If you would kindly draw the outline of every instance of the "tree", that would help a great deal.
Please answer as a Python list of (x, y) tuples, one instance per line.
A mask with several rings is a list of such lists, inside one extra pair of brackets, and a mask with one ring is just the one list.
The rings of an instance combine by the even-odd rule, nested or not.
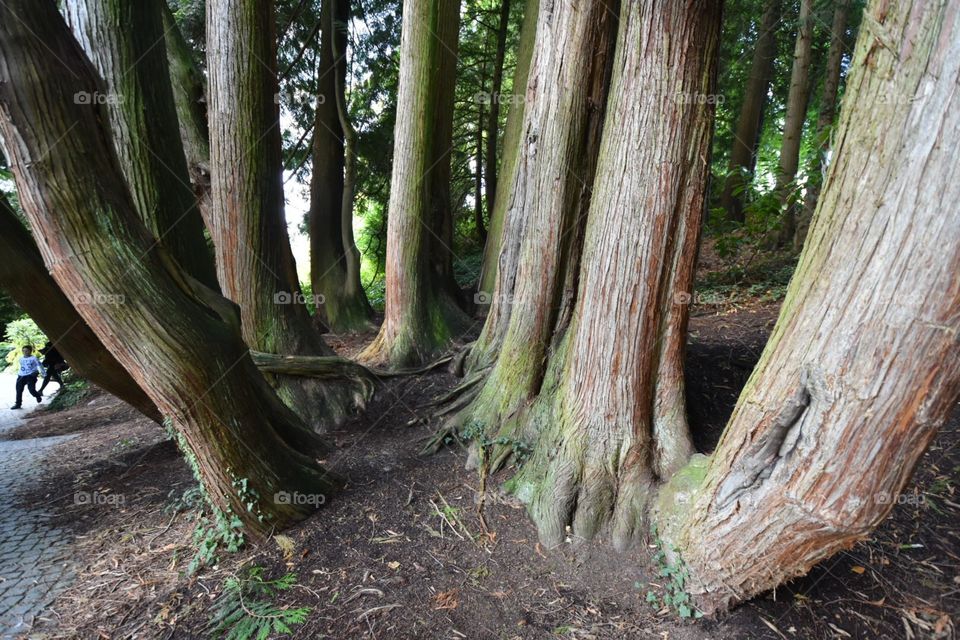
[(729, 172), (726, 178), (720, 202), (731, 221), (744, 222), (743, 192), (748, 182), (746, 177), (754, 171), (764, 109), (777, 51), (777, 26), (782, 17), (780, 0), (768, 0), (761, 18), (757, 24), (757, 34), (749, 76), (737, 122), (729, 164)]
[(706, 612), (724, 608), (805, 572), (816, 563), (866, 537), (890, 511), (923, 451), (951, 410), (960, 389), (960, 291), (956, 275), (960, 262), (960, 214), (954, 204), (960, 194), (960, 163), (953, 149), (960, 126), (960, 101), (955, 90), (960, 76), (960, 14), (945, 5), (910, 0), (898, 3), (872, 2), (854, 56), (836, 138), (837, 146), (805, 247), (775, 328), (714, 454), (687, 471), (693, 491), (663, 519), (663, 530), (690, 571), (690, 588)]
[[(60, 289), (47, 271), (43, 259), (32, 238), (4, 197), (0, 196), (0, 253), (5, 257), (0, 262), (0, 285), (37, 324), (69, 362), (75, 372), (128, 403), (158, 423), (163, 420), (157, 408), (75, 310), (74, 304)], [(80, 305), (89, 302), (80, 296), (75, 302)]]
[(156, 46), (164, 37), (159, 0), (69, 0), (65, 5), (65, 14), (75, 36), (104, 81), (104, 92), (77, 95), (76, 100), (102, 101), (106, 104), (118, 156), (136, 205), (148, 228), (192, 276), (212, 288), (218, 288), (212, 253), (204, 240), (203, 223), (190, 182), (182, 144), (174, 132), (178, 131), (177, 114), (170, 82), (156, 82), (169, 74), (164, 47)]
[(322, 322), (335, 333), (371, 329), (373, 312), (360, 281), (360, 255), (353, 237), (353, 198), (355, 186), (356, 134), (350, 122), (346, 101), (347, 49), (350, 0), (325, 0), (320, 19), (320, 56), (322, 63), (319, 68), (313, 137), (311, 191), (309, 222), (311, 249), (311, 280), (313, 294), (323, 296), (322, 303), (318, 298), (317, 313)]
[(385, 318), (377, 337), (360, 356), (362, 360), (389, 363), (394, 366), (416, 365), (428, 360), (448, 345), (466, 325), (467, 318), (458, 305), (459, 292), (452, 274), (452, 222), (450, 208), (450, 157), (459, 11), (459, 3), (453, 0), (412, 0), (404, 3), (400, 77), (388, 224)]
[(812, 19), (812, 0), (801, 0), (787, 106), (782, 136), (776, 186), (776, 191), (780, 202), (782, 221), (779, 244), (783, 245), (793, 241), (796, 227), (796, 216), (794, 198), (796, 190), (794, 183), (799, 164), (799, 158), (803, 128), (806, 117), (810, 89), (809, 75), (811, 59), (813, 24)]
[(309, 514), (310, 508), (269, 499), (278, 492), (328, 493), (337, 483), (311, 456), (322, 444), (295, 414), (283, 406), (258, 372), (239, 334), (240, 321), (235, 307), (190, 276), (146, 230), (126, 182), (110, 133), (108, 114), (96, 101), (76, 101), (74, 96), (98, 90), (95, 73), (51, 0), (12, 0), (0, 6), (0, 131), (10, 155), (20, 199), (50, 274), (68, 297), (89, 301), (75, 309), (163, 414), (197, 473), (215, 509), (239, 519), (246, 531), (259, 536)]
[[(208, 226), (216, 248), (218, 276), (225, 295), (240, 306), (244, 341), (255, 351), (281, 355), (328, 356), (334, 355), (313, 326), (299, 284), (284, 217), (276, 60), (274, 9), (272, 0), (209, 0), (207, 4), (207, 65), (209, 77), (209, 117), (211, 136), (211, 202)], [(344, 417), (355, 400), (343, 387), (336, 388), (304, 377), (279, 374), (272, 379), (281, 398), (316, 429), (321, 430)]]
[(520, 149), (503, 230), (496, 284), (482, 334), (471, 348), (466, 366), (470, 374), (460, 388), (464, 395), (451, 407), (457, 410), (469, 401), (471, 405), (455, 416), (449, 428), (472, 424), (491, 425), (491, 430), (534, 397), (543, 380), (543, 363), (555, 328), (568, 322), (575, 276), (598, 151), (605, 104), (615, 35), (615, 15), (601, 2), (590, 3), (583, 11), (567, 0), (555, 6), (541, 5), (526, 91), (528, 103), (524, 108)]
[[(505, 184), (511, 190), (515, 175), (522, 133), (528, 74), (536, 35), (539, 0), (527, 0), (524, 4), (524, 15), (516, 56), (517, 60), (512, 83), (513, 88), (503, 140), (503, 150), (498, 177), (493, 184)], [(488, 205), (490, 209), (487, 239), (484, 248), (478, 291), (481, 292), (481, 299), (490, 297), (495, 285), (503, 233), (503, 228), (510, 199), (503, 194), (499, 199), (494, 196), (492, 202), (488, 194)], [(488, 176), (488, 185), (492, 184)]]
[(836, 108), (841, 78), (842, 65), (849, 0), (840, 0), (834, 10), (831, 31), (829, 51), (826, 64), (826, 75), (824, 79), (815, 134), (815, 143), (816, 149), (815, 160), (808, 179), (801, 214), (797, 224), (793, 242), (794, 249), (798, 251), (801, 249), (814, 212), (822, 183), (822, 175), (825, 168), (830, 134), (836, 113)]
[(511, 4), (511, 0), (501, 0), (499, 19), (497, 29), (496, 50), (493, 67), (490, 97), (490, 111), (488, 117), (486, 145), (485, 183), (488, 212), (492, 214), (496, 196), (497, 184), (497, 173), (498, 143), (500, 123), (501, 90), (502, 84)]

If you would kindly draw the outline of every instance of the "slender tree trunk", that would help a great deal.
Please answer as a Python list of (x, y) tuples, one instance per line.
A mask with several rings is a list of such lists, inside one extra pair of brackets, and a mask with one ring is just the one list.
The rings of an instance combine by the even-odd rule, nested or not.
[[(272, 0), (209, 0), (207, 4), (207, 39), (210, 100), (209, 111), (211, 134), (211, 215), (208, 224), (217, 251), (219, 278), (226, 295), (240, 306), (244, 339), (252, 350), (283, 355), (329, 356), (333, 354), (313, 326), (299, 285), (284, 216), (279, 108), (277, 102), (275, 14)], [(318, 431), (343, 417), (350, 409), (351, 397), (341, 389), (296, 376), (277, 375), (272, 380), (281, 398)]]
[(691, 575), (687, 586), (705, 612), (721, 610), (808, 571), (815, 564), (865, 538), (887, 516), (925, 448), (951, 410), (960, 391), (960, 227), (960, 161), (956, 153), (960, 121), (960, 15), (955, 5), (905, 0), (894, 4), (877, 0), (868, 7), (854, 57), (838, 131), (836, 152), (802, 256), (771, 338), (712, 457), (679, 475), (661, 518), (661, 529)]
[(794, 196), (796, 190), (794, 182), (798, 168), (801, 142), (810, 89), (809, 75), (811, 59), (812, 35), (812, 0), (801, 0), (790, 85), (779, 160), (776, 189), (780, 203), (782, 220), (779, 241), (780, 245), (792, 243), (796, 228), (796, 216)]
[(102, 104), (75, 104), (74, 95), (97, 90), (95, 74), (51, 0), (9, 0), (0, 6), (0, 131), (9, 150), (21, 201), (52, 277), (68, 296), (82, 296), (91, 303), (76, 306), (79, 314), (167, 418), (216, 508), (239, 519), (248, 532), (261, 535), (307, 515), (305, 507), (270, 499), (279, 491), (326, 493), (333, 487), (332, 479), (305, 451), (316, 450), (319, 442), (298, 418), (280, 403), (257, 370), (239, 336), (235, 309), (187, 274), (153, 238), (138, 216), (109, 133), (108, 115)]
[(393, 366), (414, 365), (428, 360), (450, 344), (468, 321), (456, 302), (458, 294), (452, 273), (452, 222), (449, 197), (453, 106), (459, 12), (457, 0), (410, 0), (403, 4), (403, 23), (397, 121), (395, 127), (394, 160), (389, 208), (386, 269), (386, 299), (385, 320), (376, 339), (360, 357), (371, 362), (388, 362)]
[[(496, 282), (506, 215), (510, 203), (522, 136), (525, 106), (527, 99), (527, 82), (536, 35), (539, 10), (539, 0), (525, 0), (524, 15), (516, 57), (517, 61), (514, 73), (512, 92), (503, 141), (502, 161), (496, 183), (506, 185), (507, 191), (491, 202), (488, 197), (489, 216), (487, 240), (485, 244), (478, 290), (482, 300), (489, 304)], [(508, 265), (507, 269), (512, 272), (515, 265)]]
[(199, 68), (192, 49), (184, 38), (166, 1), (160, 3), (168, 64), (181, 139), (191, 181), (203, 218), (208, 218), (210, 188), (209, 149), (209, 133), (206, 104), (206, 79)]
[[(4, 197), (0, 197), (0, 265), (0, 286), (37, 324), (70, 364), (75, 372), (110, 393), (132, 405), (148, 417), (158, 422), (162, 420), (158, 409), (80, 316), (71, 302), (50, 275), (32, 238)], [(75, 301), (81, 305), (89, 302), (81, 297)]]
[(841, 69), (847, 20), (848, 0), (840, 0), (835, 8), (831, 30), (831, 38), (816, 130), (816, 157), (808, 178), (802, 211), (799, 219), (793, 241), (795, 251), (801, 249), (814, 213), (822, 184), (822, 178), (826, 163), (826, 155), (829, 149), (830, 132), (834, 121), (841, 76)]
[(213, 256), (204, 238), (203, 223), (190, 182), (183, 148), (178, 135), (178, 121), (164, 46), (156, 46), (164, 40), (160, 0), (69, 0), (65, 5), (65, 13), (75, 36), (104, 81), (103, 92), (77, 96), (77, 100), (101, 101), (106, 104), (117, 152), (137, 209), (148, 228), (171, 254), (195, 278), (211, 288), (218, 289)]
[[(478, 107), (478, 115), (476, 127), (476, 156), (474, 206), (474, 216), (478, 239), (485, 244), (487, 232), (484, 224), (483, 209), (483, 202), (484, 184), (483, 180), (484, 172), (484, 111), (482, 102)], [(481, 79), (481, 87), (483, 84), (483, 79)]]
[(506, 50), (506, 42), (508, 34), (511, 0), (501, 0), (499, 22), (496, 36), (496, 48), (491, 85), (490, 99), (490, 111), (488, 116), (486, 160), (485, 167), (485, 181), (488, 217), (492, 218), (494, 209), (498, 182), (497, 169), (500, 117), (501, 93)]
[(360, 256), (353, 237), (353, 200), (355, 176), (355, 133), (350, 122), (345, 97), (347, 67), (346, 60), (350, 14), (349, 0), (326, 0), (321, 11), (321, 55), (313, 148), (313, 172), (311, 178), (311, 206), (309, 217), (311, 248), (311, 278), (313, 293), (324, 297), (317, 305), (318, 318), (332, 331), (340, 333), (370, 329), (373, 314), (360, 280)]
[[(557, 324), (566, 321), (568, 265), (577, 265), (598, 151), (616, 32), (616, 10), (600, 0), (582, 4), (564, 0), (553, 5), (541, 4), (535, 49), (531, 63), (521, 149), (508, 212), (499, 276), (484, 329), (472, 352), (468, 385), (476, 385), (466, 397), (476, 396), (469, 406), (454, 417), (448, 428), (477, 424), (488, 426), (494, 438), (500, 424), (535, 397), (543, 380), (545, 359)], [(509, 437), (510, 426), (503, 426), (502, 437)], [(516, 269), (507, 265), (516, 260)]]
[(782, 0), (768, 0), (763, 14), (757, 26), (758, 31), (749, 76), (734, 135), (728, 173), (720, 201), (730, 220), (743, 223), (745, 219), (743, 191), (749, 183), (745, 176), (753, 174), (763, 119), (763, 115), (777, 51), (777, 27), (782, 17), (781, 10)]

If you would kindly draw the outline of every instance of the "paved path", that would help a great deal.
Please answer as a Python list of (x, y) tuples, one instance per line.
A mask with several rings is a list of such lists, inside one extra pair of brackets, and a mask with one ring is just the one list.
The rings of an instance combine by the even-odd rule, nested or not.
[[(70, 583), (74, 575), (70, 555), (70, 536), (65, 531), (49, 525), (50, 515), (43, 506), (26, 504), (21, 497), (24, 491), (39, 480), (45, 474), (39, 463), (46, 449), (73, 436), (56, 437), (14, 441), (0, 440), (0, 639), (17, 638), (28, 632), (34, 621)], [(14, 386), (15, 377), (5, 373), (0, 375), (0, 438), (5, 438), (4, 433), (16, 425), (37, 406), (35, 400), (25, 393), (24, 410), (10, 411), (15, 398)]]

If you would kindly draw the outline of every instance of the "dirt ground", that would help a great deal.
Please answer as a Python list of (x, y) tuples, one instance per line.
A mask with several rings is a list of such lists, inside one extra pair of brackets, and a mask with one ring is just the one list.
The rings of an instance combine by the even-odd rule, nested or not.
[[(426, 458), (418, 455), (420, 441), (435, 429), (427, 403), (457, 381), (440, 370), (420, 377), (393, 379), (382, 386), (366, 412), (329, 436), (336, 448), (324, 464), (350, 479), (347, 487), (309, 520), (273, 539), (221, 558), (220, 564), (189, 578), (184, 572), (192, 556), (193, 510), (177, 510), (178, 498), (195, 483), (163, 430), (104, 393), (63, 412), (41, 411), (18, 430), (17, 437), (78, 433), (48, 458), (49, 481), (26, 499), (41, 500), (57, 513), (57, 524), (75, 534), (79, 577), (35, 628), (36, 638), (209, 638), (208, 613), (228, 577), (262, 566), (269, 578), (295, 573), (298, 585), (281, 595), (282, 604), (312, 607), (306, 623), (294, 630), (293, 638), (658, 638), (662, 639), (955, 638), (960, 604), (960, 448), (960, 412), (945, 426), (921, 461), (913, 481), (886, 522), (869, 539), (815, 568), (811, 573), (716, 620), (682, 621), (645, 603), (645, 595), (658, 582), (648, 547), (617, 555), (602, 539), (587, 547), (542, 548), (521, 506), (488, 492), (481, 520), (477, 507), (478, 477), (463, 469), (464, 452), (454, 448)], [(710, 452), (776, 318), (774, 304), (723, 310), (697, 309), (692, 320), (688, 356), (688, 404), (698, 449)], [(77, 490), (116, 497), (98, 504), (74, 505)], [(336, 344), (343, 350), (355, 346), (352, 341)]]

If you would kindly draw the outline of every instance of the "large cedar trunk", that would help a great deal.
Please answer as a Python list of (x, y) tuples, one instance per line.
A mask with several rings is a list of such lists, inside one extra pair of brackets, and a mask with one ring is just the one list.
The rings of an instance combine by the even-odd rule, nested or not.
[(815, 134), (816, 152), (814, 161), (810, 170), (804, 196), (803, 207), (797, 222), (793, 243), (794, 249), (798, 251), (802, 248), (817, 202), (822, 184), (831, 130), (834, 120), (841, 78), (841, 67), (845, 43), (845, 34), (849, 0), (839, 0), (835, 9), (831, 31), (831, 39)]
[(166, 0), (69, 0), (65, 5), (65, 12), (73, 33), (104, 81), (103, 91), (92, 94), (87, 100), (105, 102), (119, 160), (136, 205), (147, 227), (179, 263), (195, 278), (211, 288), (219, 289), (212, 254), (204, 238), (203, 223), (190, 182), (184, 151), (178, 135), (178, 117), (171, 88), (165, 47), (156, 45), (165, 39), (160, 4)]
[[(501, 0), (499, 22), (497, 31), (496, 48), (491, 84), (490, 101), (490, 111), (488, 115), (485, 167), (484, 174), (488, 216), (492, 217), (492, 213), (495, 202), (498, 181), (497, 168), (499, 132), (500, 124), (501, 92), (506, 50), (506, 40), (508, 34), (511, 0)], [(480, 152), (478, 148), (478, 157)]]
[[(160, 422), (162, 418), (157, 408), (95, 334), (77, 312), (72, 301), (63, 293), (50, 275), (32, 238), (4, 197), (0, 196), (0, 267), (0, 286), (37, 324), (69, 363), (76, 373), (130, 404), (155, 421)], [(88, 300), (81, 297), (74, 302), (84, 305)]]
[(139, 218), (110, 137), (109, 115), (101, 104), (77, 104), (73, 96), (97, 90), (96, 76), (51, 0), (9, 0), (0, 6), (0, 131), (9, 150), (19, 194), (45, 262), (58, 286), (70, 297), (81, 297), (89, 303), (76, 306), (79, 314), (167, 418), (215, 507), (238, 517), (249, 532), (262, 535), (306, 515), (309, 509), (271, 499), (279, 491), (326, 493), (335, 483), (307, 452), (319, 450), (319, 441), (293, 413), (282, 405), (256, 369), (239, 335), (239, 320), (232, 305), (192, 279), (155, 240)]
[[(887, 516), (921, 455), (960, 394), (960, 178), (960, 160), (956, 153), (960, 121), (960, 13), (949, 3), (873, 1), (868, 11), (854, 56), (838, 132), (836, 152), (805, 247), (774, 332), (711, 459), (696, 461), (665, 505), (661, 528), (691, 575), (687, 586), (705, 612), (723, 609), (803, 573), (819, 561), (864, 539)], [(676, 502), (693, 485), (692, 497)]]
[[(353, 165), (355, 153), (355, 135), (349, 122), (345, 103), (346, 55), (350, 14), (349, 0), (326, 0), (321, 11), (320, 59), (312, 157), (311, 204), (308, 218), (311, 248), (311, 280), (313, 293), (324, 297), (317, 300), (317, 316), (331, 331), (340, 333), (370, 329), (373, 313), (360, 281), (360, 255), (353, 238)], [(351, 164), (349, 175), (346, 174), (348, 159)]]
[(796, 215), (794, 197), (796, 191), (794, 183), (798, 168), (803, 129), (806, 117), (810, 90), (809, 76), (811, 61), (813, 21), (812, 10), (812, 0), (800, 0), (797, 32), (786, 111), (780, 150), (776, 188), (782, 211), (782, 225), (779, 236), (779, 244), (792, 243), (796, 228)]
[(568, 271), (576, 269), (598, 152), (616, 30), (616, 15), (605, 2), (594, 1), (582, 5), (566, 0), (553, 5), (541, 3), (536, 39), (527, 86), (521, 145), (507, 211), (497, 279), (484, 328), (469, 357), (466, 399), (476, 396), (470, 405), (456, 415), (450, 428), (478, 424), (493, 436), (512, 427), (499, 425), (536, 395), (545, 374), (544, 361), (556, 328), (569, 320), (569, 299), (575, 284), (568, 279)]
[[(285, 220), (276, 67), (275, 10), (272, 0), (210, 0), (207, 4), (207, 38), (211, 167), (211, 207), (207, 224), (216, 247), (218, 275), (225, 294), (240, 306), (244, 341), (255, 351), (283, 355), (328, 356), (333, 354), (313, 326), (298, 281)], [(303, 377), (276, 375), (271, 379), (281, 398), (315, 429), (322, 430), (348, 413), (353, 400), (343, 387), (334, 388)]]
[[(480, 280), (478, 284), (479, 302), (489, 304), (496, 282), (504, 225), (512, 191), (520, 148), (525, 105), (527, 96), (527, 82), (537, 29), (539, 0), (527, 0), (524, 4), (524, 18), (521, 26), (520, 39), (516, 54), (516, 65), (513, 78), (513, 93), (510, 97), (509, 107), (503, 140), (502, 156), (497, 177), (494, 184), (501, 194), (499, 198), (490, 188), (490, 171), (488, 171), (488, 227), (481, 268)], [(491, 159), (488, 152), (488, 167)]]
[(634, 0), (623, 4), (606, 122), (589, 212), (575, 306), (570, 324), (550, 356), (546, 378), (535, 403), (521, 415), (522, 428), (515, 433), (533, 452), (510, 483), (514, 492), (528, 505), (543, 542), (554, 546), (568, 535), (583, 541), (605, 530), (618, 548), (645, 534), (647, 502), (656, 483), (684, 464), (693, 451), (685, 416), (682, 364), (689, 298), (704, 202), (713, 111), (712, 96), (720, 23), (720, 1), (706, 0), (682, 4)]
[(449, 194), (454, 88), (460, 4), (455, 0), (412, 0), (404, 2), (397, 118), (395, 127), (394, 160), (388, 216), (385, 319), (377, 337), (360, 356), (373, 363), (387, 362), (394, 366), (414, 365), (427, 361), (449, 345), (466, 325), (468, 319), (458, 306), (459, 293), (452, 275), (452, 220)]
[(768, 0), (766, 8), (757, 26), (758, 32), (747, 85), (737, 123), (730, 157), (729, 170), (720, 201), (730, 220), (741, 222), (745, 221), (743, 191), (748, 184), (746, 175), (752, 175), (755, 167), (757, 146), (759, 142), (763, 115), (777, 51), (777, 28), (782, 18), (781, 9), (782, 0)]

